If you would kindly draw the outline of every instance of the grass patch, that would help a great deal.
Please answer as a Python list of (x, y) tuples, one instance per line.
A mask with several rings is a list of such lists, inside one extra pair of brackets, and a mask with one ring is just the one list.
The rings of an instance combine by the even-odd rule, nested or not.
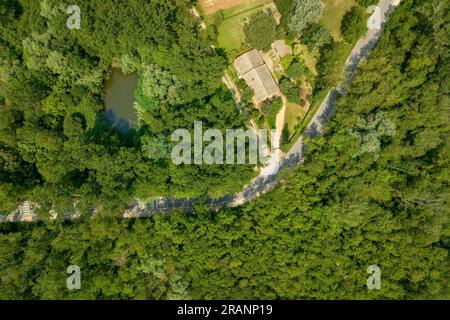
[(240, 49), (245, 41), (245, 35), (243, 29), (243, 24), (245, 20), (257, 12), (268, 7), (270, 7), (271, 1), (265, 0), (256, 0), (254, 1), (247, 2), (238, 6), (223, 10), (222, 15), (223, 13), (224, 21), (220, 25), (218, 29), (218, 36), (217, 40), (220, 47), (224, 48), (228, 52)]
[(300, 126), (296, 129), (294, 134), (291, 137), (289, 142), (281, 146), (282, 152), (288, 152), (293, 145), (298, 139), (304, 131), (317, 111), (319, 107), (325, 98), (328, 93), (331, 89), (331, 86), (317, 93), (313, 98), (313, 100), (309, 109), (302, 121)]
[(285, 119), (285, 124), (287, 125), (290, 136), (294, 134), (299, 123), (301, 123), (307, 111), (298, 104), (290, 102), (288, 102), (286, 106)]
[(218, 36), (217, 40), (220, 47), (224, 48), (225, 50), (229, 52), (233, 50), (238, 50), (241, 46), (245, 39), (245, 36), (243, 30), (242, 22), (239, 17), (235, 17), (222, 22), (218, 30)]
[(309, 51), (306, 45), (305, 45), (301, 43), (296, 43), (294, 46), (294, 55), (296, 56), (300, 56), (301, 58), (304, 62), (306, 66), (311, 72), (314, 76), (317, 76), (316, 66), (319, 55), (319, 50), (317, 49), (313, 51)]
[(273, 75), (275, 78), (277, 82), (284, 76), (284, 73), (278, 70), (274, 70)]
[(342, 40), (341, 32), (340, 31), (341, 21), (346, 12), (352, 7), (356, 5), (356, 0), (321, 0), (325, 5), (324, 11), (322, 16), (319, 22), (326, 28), (327, 28), (335, 40), (338, 41)]

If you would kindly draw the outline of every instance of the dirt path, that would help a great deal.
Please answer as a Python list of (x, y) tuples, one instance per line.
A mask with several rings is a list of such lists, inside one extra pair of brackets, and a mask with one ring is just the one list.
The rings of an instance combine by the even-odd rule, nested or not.
[(276, 120), (276, 130), (278, 138), (277, 147), (278, 148), (282, 147), (281, 146), (281, 137), (284, 125), (285, 119), (286, 110), (287, 106), (287, 101), (286, 97), (282, 96), (282, 100), (283, 104), (281, 109), (277, 115)]

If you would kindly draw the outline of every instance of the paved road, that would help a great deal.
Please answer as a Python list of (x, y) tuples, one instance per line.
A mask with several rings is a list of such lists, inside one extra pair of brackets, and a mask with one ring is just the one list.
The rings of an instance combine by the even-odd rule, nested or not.
[[(217, 210), (222, 207), (226, 206), (233, 207), (244, 204), (258, 197), (272, 188), (278, 183), (277, 174), (281, 169), (299, 164), (304, 160), (304, 140), (307, 135), (313, 137), (322, 132), (324, 124), (335, 111), (335, 100), (346, 93), (348, 85), (352, 80), (359, 62), (363, 59), (367, 57), (378, 41), (381, 35), (383, 27), (389, 18), (390, 14), (400, 2), (400, 0), (382, 0), (379, 2), (381, 29), (375, 30), (369, 30), (363, 38), (358, 41), (348, 58), (345, 67), (348, 76), (346, 82), (335, 88), (331, 89), (322, 103), (319, 107), (305, 131), (296, 142), (288, 153), (280, 157), (279, 166), (274, 166), (269, 170), (262, 170), (263, 174), (255, 178), (245, 187), (243, 191), (236, 194), (222, 197), (218, 199), (208, 199), (204, 200), (205, 204), (209, 205), (213, 210)], [(159, 198), (149, 202), (143, 202), (136, 200), (126, 206), (124, 216), (125, 218), (142, 217), (147, 217), (159, 212), (167, 212), (175, 210), (179, 210), (183, 212), (191, 212), (198, 201), (194, 199), (181, 199)], [(38, 219), (33, 213), (28, 203), (24, 203), (14, 212), (7, 217), (0, 216), (0, 222), (9, 221), (13, 222), (28, 221), (37, 221)], [(372, 20), (377, 11), (375, 11)]]

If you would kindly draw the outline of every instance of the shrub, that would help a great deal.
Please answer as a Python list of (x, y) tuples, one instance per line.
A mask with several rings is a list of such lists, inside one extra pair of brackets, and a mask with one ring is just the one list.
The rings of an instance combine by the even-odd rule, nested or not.
[(287, 123), (285, 123), (282, 131), (281, 138), (281, 144), (283, 145), (288, 143), (290, 139), (290, 134), (289, 129)]
[(275, 127), (277, 113), (281, 110), (282, 106), (282, 101), (280, 97), (274, 97), (274, 98), (264, 101), (261, 107), (261, 111), (264, 115), (266, 119), (267, 122), (271, 128)]
[(152, 100), (157, 101), (163, 103), (174, 104), (180, 102), (179, 91), (182, 87), (182, 83), (172, 74), (168, 71), (163, 69), (155, 64), (151, 64), (144, 67), (142, 74), (142, 93), (147, 97)]
[(303, 62), (299, 62), (298, 60), (294, 60), (289, 66), (286, 72), (286, 75), (293, 80), (298, 81), (302, 75), (304, 75), (307, 71), (307, 69)]
[(287, 55), (281, 59), (280, 63), (284, 70), (287, 70), (289, 66), (292, 62), (294, 58), (293, 55), (289, 54), (290, 55)]
[(217, 44), (217, 38), (219, 33), (219, 29), (224, 19), (222, 10), (219, 10), (213, 17), (213, 19), (211, 24), (205, 31), (208, 38), (211, 41)]
[(367, 29), (367, 21), (368, 15), (365, 11), (361, 6), (354, 6), (345, 14), (342, 20), (341, 25), (341, 33), (344, 39), (349, 43), (353, 43), (357, 41), (361, 36), (363, 36)]
[(309, 50), (313, 50), (321, 47), (326, 44), (331, 42), (332, 38), (330, 32), (326, 28), (321, 25), (317, 23), (313, 23), (308, 26), (302, 34), (300, 39), (303, 44), (307, 45)]
[(299, 86), (288, 78), (283, 78), (280, 82), (280, 89), (281, 91), (286, 97), (290, 102), (298, 103), (300, 99), (300, 90)]
[(276, 23), (273, 17), (262, 11), (260, 11), (251, 17), (249, 21), (244, 25), (244, 31), (247, 43), (251, 46), (260, 50), (264, 50), (268, 49), (275, 39), (276, 33)]
[(145, 158), (157, 161), (168, 158), (170, 154), (170, 148), (164, 136), (160, 135), (152, 137), (146, 135), (141, 138), (141, 147), (142, 153)]

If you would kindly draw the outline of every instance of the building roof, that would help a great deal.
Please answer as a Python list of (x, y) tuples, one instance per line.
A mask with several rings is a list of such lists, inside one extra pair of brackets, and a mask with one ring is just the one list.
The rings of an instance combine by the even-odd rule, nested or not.
[(239, 76), (245, 80), (247, 84), (255, 91), (254, 98), (257, 104), (271, 97), (279, 92), (279, 89), (269, 69), (262, 59), (257, 49), (255, 49), (242, 55), (235, 60), (234, 64)]
[(250, 72), (246, 73), (243, 77), (249, 86), (253, 88), (254, 92), (255, 92), (254, 97), (256, 103), (259, 103), (276, 94), (280, 91), (269, 70), (265, 64), (264, 64), (251, 70)]
[(276, 52), (279, 57), (282, 58), (288, 54), (292, 54), (292, 49), (288, 46), (285, 44), (284, 40), (276, 40), (272, 45), (272, 47)]
[(265, 64), (264, 63), (257, 49), (254, 49), (240, 56), (235, 60), (234, 65), (239, 75), (241, 76), (253, 69), (263, 64)]

